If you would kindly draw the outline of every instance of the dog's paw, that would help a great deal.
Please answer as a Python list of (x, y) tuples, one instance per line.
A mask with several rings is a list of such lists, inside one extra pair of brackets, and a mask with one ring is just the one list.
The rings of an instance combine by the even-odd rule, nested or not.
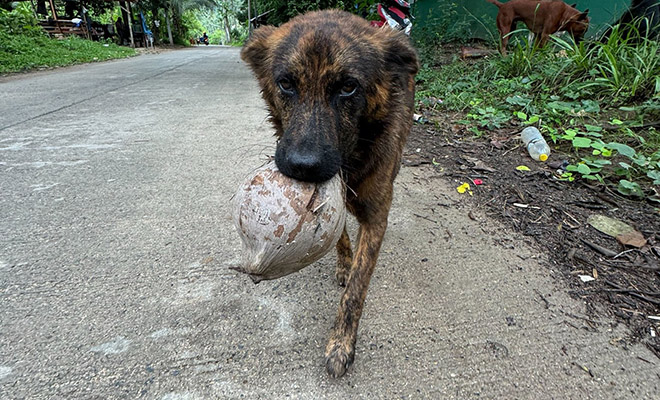
[(354, 358), (354, 347), (349, 348), (340, 342), (331, 340), (328, 344), (326, 351), (326, 369), (329, 375), (334, 378), (338, 378), (342, 377), (353, 362)]
[(344, 287), (346, 286), (350, 272), (350, 267), (347, 267), (343, 264), (339, 262), (338, 261), (337, 266), (335, 273), (335, 277), (339, 286)]

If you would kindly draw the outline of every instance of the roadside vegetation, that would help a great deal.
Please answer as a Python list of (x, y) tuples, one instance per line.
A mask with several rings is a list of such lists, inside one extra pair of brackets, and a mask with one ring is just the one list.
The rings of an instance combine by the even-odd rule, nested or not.
[(505, 129), (513, 133), (528, 125), (538, 126), (553, 149), (568, 160), (569, 164), (557, 174), (556, 179), (568, 181), (583, 179), (612, 187), (623, 195), (660, 202), (660, 43), (655, 39), (646, 37), (633, 25), (624, 31), (616, 26), (606, 41), (586, 41), (577, 45), (568, 39), (554, 38), (552, 45), (541, 49), (529, 45), (525, 39), (520, 38), (505, 58), (497, 54), (477, 61), (465, 61), (455, 58), (446, 63), (439, 63), (432, 58), (433, 51), (423, 41), (420, 46), (424, 65), (419, 75), (418, 100), (434, 109), (463, 112), (463, 121), (476, 136), (484, 135), (487, 131)]
[(32, 69), (53, 67), (70, 65), (80, 63), (127, 57), (135, 54), (135, 50), (110, 43), (96, 42), (75, 37), (59, 40), (48, 37), (37, 24), (27, 4), (23, 3), (16, 9), (12, 11), (0, 10), (0, 73), (18, 72)]

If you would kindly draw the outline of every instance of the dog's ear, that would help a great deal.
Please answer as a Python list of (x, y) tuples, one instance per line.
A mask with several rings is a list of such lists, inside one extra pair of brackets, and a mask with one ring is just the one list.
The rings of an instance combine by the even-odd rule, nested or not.
[(385, 60), (388, 66), (406, 74), (410, 76), (415, 76), (419, 69), (418, 55), (416, 51), (411, 45), (408, 37), (400, 33), (392, 31), (394, 35), (387, 43), (387, 48), (385, 54)]
[(579, 21), (584, 20), (588, 18), (588, 15), (589, 9), (587, 9), (579, 15), (577, 19)]
[(575, 9), (577, 7), (577, 3), (573, 3), (575, 4), (570, 5), (570, 7)]
[(257, 76), (261, 76), (265, 73), (264, 69), (267, 63), (270, 48), (269, 39), (276, 29), (274, 26), (263, 26), (254, 31), (244, 46), (241, 52), (241, 58), (250, 66)]

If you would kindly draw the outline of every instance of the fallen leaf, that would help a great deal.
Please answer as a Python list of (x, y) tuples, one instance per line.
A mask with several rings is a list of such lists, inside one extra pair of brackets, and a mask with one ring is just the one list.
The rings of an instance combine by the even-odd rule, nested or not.
[(617, 237), (617, 236), (636, 231), (633, 227), (617, 219), (612, 218), (602, 215), (595, 214), (588, 217), (587, 223), (599, 231), (613, 237)]
[(497, 140), (491, 140), (490, 144), (494, 146), (494, 147), (498, 149), (502, 149), (504, 145), (501, 141)]
[(517, 167), (516, 166), (516, 170), (521, 171), (530, 171), (530, 168), (524, 165), (522, 165)]
[(488, 172), (496, 172), (496, 169), (493, 168), (486, 165), (483, 161), (479, 160), (477, 160), (474, 164), (473, 169), (478, 170), (480, 170)]
[(645, 246), (647, 242), (643, 235), (639, 231), (633, 230), (633, 231), (620, 234), (616, 236), (617, 241), (623, 245), (632, 246), (638, 248)]

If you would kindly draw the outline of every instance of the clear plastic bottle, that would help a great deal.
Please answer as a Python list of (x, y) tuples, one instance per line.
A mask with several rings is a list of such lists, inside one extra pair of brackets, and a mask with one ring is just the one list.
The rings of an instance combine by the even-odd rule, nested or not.
[(546, 161), (550, 154), (550, 148), (543, 137), (538, 129), (534, 127), (527, 127), (521, 132), (521, 136), (522, 140), (526, 147), (530, 155), (534, 160), (541, 161)]

